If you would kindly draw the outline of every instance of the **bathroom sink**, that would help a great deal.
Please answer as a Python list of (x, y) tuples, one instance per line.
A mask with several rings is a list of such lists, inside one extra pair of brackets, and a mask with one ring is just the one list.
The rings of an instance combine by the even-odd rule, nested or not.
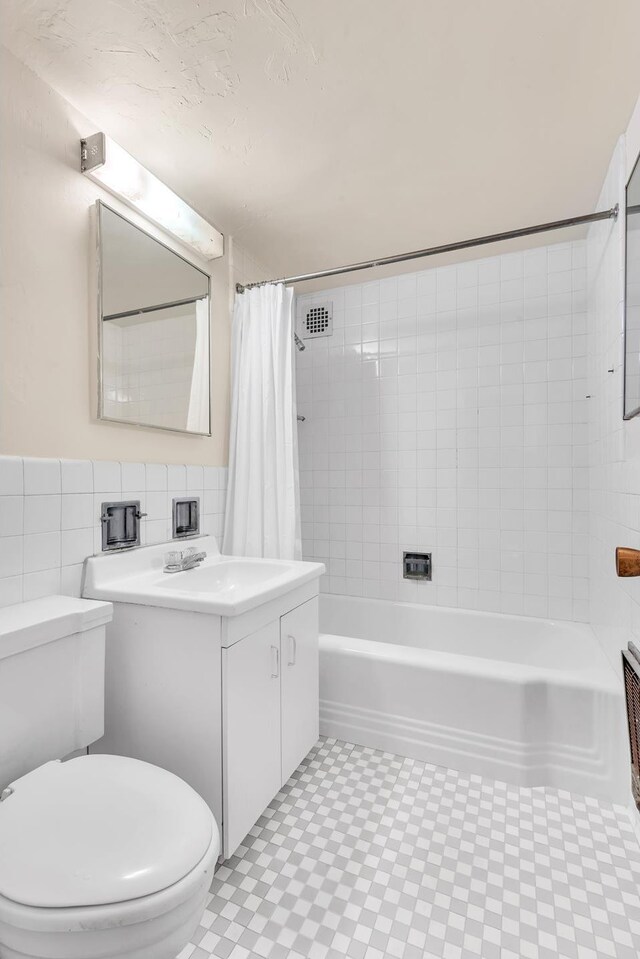
[(89, 598), (207, 612), (224, 616), (236, 616), (320, 577), (324, 571), (324, 564), (292, 561), (221, 556), (215, 537), (205, 536), (189, 540), (188, 544), (207, 554), (202, 564), (192, 569), (174, 573), (163, 573), (165, 553), (187, 544), (173, 542), (92, 557), (85, 561), (83, 596)]
[(197, 567), (191, 570), (172, 574), (164, 574), (156, 580), (155, 585), (160, 589), (194, 592), (198, 593), (211, 592), (217, 595), (240, 595), (242, 591), (266, 584), (278, 577), (286, 576), (290, 569), (290, 564), (266, 560), (226, 559), (221, 557), (219, 561)]

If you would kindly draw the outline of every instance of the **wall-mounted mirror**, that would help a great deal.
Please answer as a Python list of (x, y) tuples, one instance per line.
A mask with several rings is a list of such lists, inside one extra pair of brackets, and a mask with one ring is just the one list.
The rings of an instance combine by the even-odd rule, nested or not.
[(640, 157), (636, 163), (626, 187), (626, 262), (625, 285), (625, 351), (624, 374), (624, 418), (629, 419), (640, 412)]
[(99, 418), (143, 426), (210, 435), (210, 277), (159, 241), (98, 200), (97, 208), (99, 257)]

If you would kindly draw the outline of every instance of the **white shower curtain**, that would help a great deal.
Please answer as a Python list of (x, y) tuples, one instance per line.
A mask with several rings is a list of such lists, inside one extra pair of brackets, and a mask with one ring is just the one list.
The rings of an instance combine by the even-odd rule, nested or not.
[(187, 430), (203, 433), (207, 433), (210, 428), (209, 338), (209, 297), (196, 300), (195, 307), (196, 335), (192, 376), (186, 426)]
[(292, 291), (281, 284), (267, 284), (236, 295), (232, 334), (232, 387), (228, 486), (223, 551), (227, 555), (296, 559), (301, 555), (299, 508), (297, 431), (293, 355)]

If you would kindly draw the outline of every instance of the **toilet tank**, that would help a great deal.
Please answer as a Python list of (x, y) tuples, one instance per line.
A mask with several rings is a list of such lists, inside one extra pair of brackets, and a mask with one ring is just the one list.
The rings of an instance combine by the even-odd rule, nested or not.
[(84, 748), (102, 736), (104, 729), (104, 667), (106, 623), (112, 619), (112, 604), (56, 595), (0, 609), (0, 789), (47, 761), (61, 758), (78, 749)]

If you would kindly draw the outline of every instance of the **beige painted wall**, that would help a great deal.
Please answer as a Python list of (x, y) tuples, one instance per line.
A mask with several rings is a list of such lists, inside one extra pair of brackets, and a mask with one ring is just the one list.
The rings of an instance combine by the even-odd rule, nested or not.
[(78, 172), (79, 139), (95, 131), (95, 126), (5, 49), (0, 47), (0, 386), (0, 453), (31, 456), (104, 459), (225, 465), (227, 460), (230, 309), (234, 282), (261, 278), (266, 272), (226, 236), (226, 256), (207, 264), (182, 249), (196, 264), (212, 272), (212, 436), (205, 438), (98, 422), (95, 418), (95, 258), (90, 212), (96, 199), (101, 198), (152, 233), (155, 229)]

